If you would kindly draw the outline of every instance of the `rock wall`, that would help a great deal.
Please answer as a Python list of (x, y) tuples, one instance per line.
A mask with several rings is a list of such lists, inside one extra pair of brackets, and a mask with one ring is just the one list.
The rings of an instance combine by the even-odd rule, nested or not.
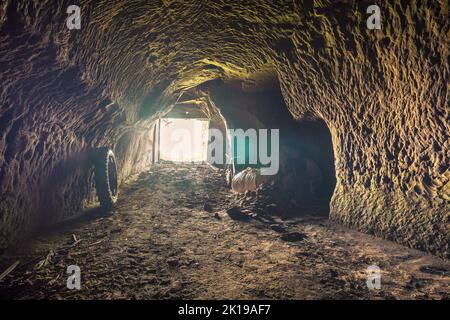
[[(348, 5), (339, 5), (314, 9), (312, 13), (317, 32), (308, 29), (294, 34), (284, 44), (287, 53), (278, 63), (285, 98), (292, 113), (298, 117), (309, 116), (323, 118), (331, 130), (334, 143), (337, 184), (331, 204), (331, 217), (348, 225), (408, 245), (449, 257), (449, 211), (450, 189), (449, 154), (449, 48), (448, 3), (440, 1), (430, 2), (405, 1), (382, 5), (383, 22), (381, 31), (366, 30), (358, 14), (350, 15)], [(352, 6), (358, 13), (364, 13), (365, 4), (360, 3)], [(305, 41), (310, 34), (312, 41)], [(296, 64), (290, 63), (295, 56)]]
[[(77, 215), (93, 203), (95, 194), (93, 182), (93, 151), (96, 147), (107, 146), (114, 148), (119, 142), (118, 157), (121, 178), (135, 172), (135, 161), (139, 161), (139, 168), (144, 167), (150, 159), (142, 159), (142, 147), (142, 129), (135, 130), (128, 121), (124, 106), (112, 101), (109, 94), (99, 85), (91, 86), (83, 80), (83, 70), (60, 57), (65, 48), (59, 47), (47, 21), (39, 18), (36, 11), (37, 5), (30, 2), (4, 2), (1, 19), (0, 42), (0, 79), (1, 85), (0, 98), (0, 248), (4, 248), (13, 241), (36, 229)], [(124, 144), (128, 147), (124, 153), (119, 146)]]
[[(448, 216), (450, 195), (449, 178), (449, 72), (448, 51), (449, 25), (447, 1), (385, 1), (381, 4), (382, 30), (368, 30), (366, 9), (373, 1), (273, 1), (269, 0), (239, 1), (170, 0), (150, 1), (103, 0), (57, 1), (4, 0), (0, 4), (0, 124), (0, 195), (1, 246), (36, 225), (48, 222), (45, 216), (49, 211), (58, 220), (78, 211), (89, 192), (89, 175), (83, 164), (91, 148), (106, 145), (115, 146), (120, 139), (121, 150), (127, 150), (120, 161), (128, 164), (148, 158), (130, 153), (139, 153), (139, 134), (133, 134), (146, 118), (147, 124), (162, 110), (176, 101), (182, 91), (213, 79), (245, 80), (270, 67), (278, 76), (286, 106), (296, 119), (322, 119), (331, 131), (334, 148), (337, 184), (331, 205), (331, 217), (351, 226), (444, 256), (449, 254)], [(68, 30), (65, 25), (66, 7), (78, 3), (82, 14), (82, 30)], [(35, 210), (44, 206), (44, 194), (52, 194), (53, 210)], [(57, 179), (63, 186), (56, 190), (52, 181), (62, 171), (67, 179)], [(124, 139), (137, 139), (128, 148)], [(121, 176), (125, 177), (129, 171), (122, 168)]]

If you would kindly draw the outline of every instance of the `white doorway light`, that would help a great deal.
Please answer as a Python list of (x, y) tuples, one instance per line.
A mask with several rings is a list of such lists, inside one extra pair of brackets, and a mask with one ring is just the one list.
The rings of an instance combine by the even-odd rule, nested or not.
[(167, 118), (162, 118), (160, 124), (160, 159), (175, 162), (202, 162), (207, 160), (208, 135), (209, 121), (200, 119), (189, 119)]

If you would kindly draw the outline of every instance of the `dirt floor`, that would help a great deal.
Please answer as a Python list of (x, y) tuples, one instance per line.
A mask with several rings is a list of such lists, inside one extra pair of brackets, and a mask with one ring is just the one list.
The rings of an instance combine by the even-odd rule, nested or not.
[[(219, 172), (206, 165), (183, 165), (159, 164), (122, 186), (119, 203), (115, 212), (106, 215), (93, 210), (80, 218), (62, 225), (8, 250), (1, 260), (0, 274), (15, 262), (20, 261), (15, 269), (0, 281), (0, 297), (4, 299), (119, 299), (309, 299), (450, 299), (450, 262), (439, 258), (339, 226), (323, 217), (302, 216), (283, 220), (275, 217), (255, 218), (236, 217), (226, 211), (233, 204), (235, 196), (227, 189)], [(370, 264), (381, 267), (381, 290), (369, 290), (366, 284), (367, 268)], [(81, 270), (81, 290), (69, 290), (66, 286), (67, 277), (66, 270), (69, 265), (78, 265)]]

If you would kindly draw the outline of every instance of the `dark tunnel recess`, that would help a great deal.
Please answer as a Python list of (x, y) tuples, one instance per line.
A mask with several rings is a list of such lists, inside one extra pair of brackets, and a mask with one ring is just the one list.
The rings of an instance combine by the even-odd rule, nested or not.
[[(265, 166), (258, 162), (254, 163), (250, 162), (249, 151), (252, 147), (259, 152), (259, 146), (251, 146), (252, 141), (246, 137), (245, 144), (236, 147), (238, 142), (236, 137), (229, 136), (229, 142), (233, 147), (234, 155), (228, 151), (227, 157), (233, 159), (232, 165), (234, 174), (232, 186), (233, 191), (242, 194), (240, 205), (245, 206), (254, 211), (290, 216), (307, 215), (329, 215), (329, 206), (336, 182), (333, 149), (331, 134), (325, 122), (320, 119), (312, 119), (300, 121), (295, 121), (286, 106), (276, 77), (272, 76), (271, 80), (265, 82), (263, 86), (249, 88), (244, 81), (229, 81), (215, 80), (200, 86), (199, 91), (208, 97), (210, 103), (217, 107), (225, 120), (227, 129), (256, 130), (258, 140), (261, 139), (259, 129), (279, 130), (279, 148), (269, 147), (269, 152), (273, 156), (278, 158), (279, 170), (275, 175), (261, 175), (261, 168)], [(237, 162), (238, 148), (244, 146), (245, 161)]]

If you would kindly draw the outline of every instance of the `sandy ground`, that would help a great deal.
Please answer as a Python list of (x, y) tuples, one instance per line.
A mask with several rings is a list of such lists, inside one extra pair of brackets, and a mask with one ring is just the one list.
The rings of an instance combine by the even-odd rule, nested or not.
[[(234, 197), (223, 183), (220, 173), (205, 165), (181, 165), (158, 164), (149, 172), (143, 173), (123, 186), (116, 212), (105, 215), (93, 210), (81, 218), (64, 224), (33, 238), (10, 250), (0, 259), (1, 273), (16, 261), (20, 261), (16, 268), (0, 282), (0, 297), (4, 299), (119, 299), (223, 299), (450, 299), (450, 262), (439, 258), (339, 226), (323, 217), (302, 216), (283, 220), (275, 217), (262, 219), (232, 219), (226, 211), (232, 204)], [(67, 277), (66, 270), (69, 265), (78, 265), (81, 271), (81, 290), (69, 290), (66, 286)], [(367, 268), (372, 264), (381, 268), (381, 290), (369, 290), (366, 284)]]

